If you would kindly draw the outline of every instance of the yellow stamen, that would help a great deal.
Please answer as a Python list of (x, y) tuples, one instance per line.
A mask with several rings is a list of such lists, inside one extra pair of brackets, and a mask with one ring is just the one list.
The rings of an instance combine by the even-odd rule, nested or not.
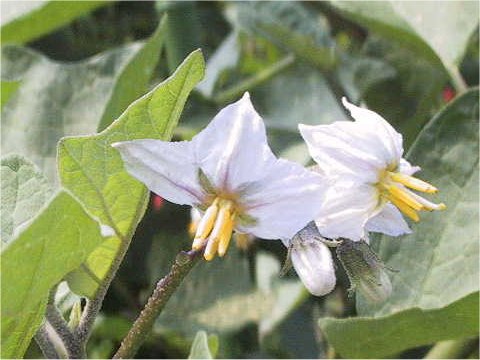
[(413, 220), (413, 221), (418, 222), (420, 219), (417, 213), (417, 212), (404, 202), (401, 200), (395, 197), (388, 193), (387, 197), (401, 212)]
[(385, 187), (388, 191), (390, 195), (390, 198), (395, 198), (401, 201), (413, 209), (418, 211), (423, 209), (423, 205), (413, 197), (409, 194), (409, 192), (405, 189), (400, 188), (395, 185), (385, 185)]
[(423, 192), (430, 193), (434, 193), (439, 192), (437, 188), (430, 184), (417, 178), (405, 174), (399, 173), (393, 173), (389, 173), (391, 180), (400, 183), (412, 189)]
[(234, 224), (235, 217), (235, 213), (234, 213), (230, 215), (230, 217), (226, 220), (226, 224), (220, 237), (218, 249), (218, 254), (221, 258), (222, 257), (224, 256), (228, 248), (232, 235)]
[(442, 210), (446, 209), (446, 205), (444, 203), (436, 204), (431, 202), (416, 194), (412, 192), (410, 192), (411, 196), (413, 196), (416, 200), (422, 204), (424, 210), (430, 211), (437, 210)]
[(214, 201), (206, 211), (199, 223), (196, 232), (195, 238), (192, 245), (192, 250), (200, 250), (205, 244), (207, 236), (208, 237), (214, 226), (215, 221), (217, 217), (218, 209), (218, 198), (214, 200)]
[[(235, 213), (232, 213), (233, 203), (229, 200), (220, 202), (218, 214), (216, 218), (215, 223), (208, 239), (204, 254), (204, 258), (208, 261), (213, 259), (218, 249), (220, 257), (224, 255), (227, 249), (232, 233), (234, 225)], [(222, 248), (219, 250), (219, 245)]]

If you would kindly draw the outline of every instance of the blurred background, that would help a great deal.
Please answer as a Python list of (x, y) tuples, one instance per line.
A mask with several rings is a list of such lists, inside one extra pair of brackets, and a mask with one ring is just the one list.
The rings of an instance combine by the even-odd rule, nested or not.
[[(132, 101), (166, 78), (191, 51), (201, 47), (207, 63), (205, 78), (189, 98), (174, 136), (175, 141), (189, 139), (206, 125), (219, 109), (249, 91), (254, 105), (267, 124), (270, 144), (276, 155), (308, 165), (312, 164), (297, 129), (297, 123), (320, 124), (349, 119), (339, 100), (343, 95), (356, 104), (363, 104), (385, 117), (404, 137), (406, 150), (412, 144), (421, 129), (437, 112), (451, 102), (463, 87), (477, 87), (479, 79), (478, 2), (443, 2), (433, 5), (445, 9), (431, 15), (432, 3), (412, 2), (404, 7), (387, 2), (226, 2), (221, 1), (17, 2), (2, 2), (2, 105), (5, 124), (2, 130), (2, 152), (24, 150), (55, 183), (55, 147), (59, 137), (100, 131), (121, 114), (127, 104), (121, 104), (106, 113), (107, 94), (117, 85), (126, 69), (136, 62), (145, 62), (135, 71), (151, 71), (149, 79), (124, 83), (125, 90), (132, 93)], [(355, 298), (346, 294), (350, 284), (340, 265), (337, 269), (338, 284), (334, 292), (322, 298), (310, 296), (292, 270), (282, 277), (278, 275), (286, 256), (286, 250), (280, 242), (254, 240), (231, 248), (226, 258), (199, 264), (186, 279), (156, 323), (155, 331), (138, 353), (138, 358), (183, 358), (188, 356), (193, 337), (199, 329), (218, 337), (218, 358), (334, 358), (340, 356), (330, 345), (317, 322), (320, 317), (347, 317), (356, 315)], [(157, 282), (167, 271), (176, 253), (190, 247), (189, 208), (170, 204), (152, 193), (148, 210), (136, 233), (124, 262), (109, 291), (88, 349), (91, 358), (107, 358), (113, 354)], [(22, 129), (13, 126), (9, 118), (27, 119), (26, 127), (37, 126), (35, 121), (48, 121), (48, 131), (39, 126), (42, 144), (21, 136)], [(418, 358), (427, 354), (431, 346), (427, 341), (422, 347), (407, 341), (390, 354), (400, 358)], [(148, 58), (136, 56), (143, 50), (143, 41), (156, 42), (155, 30), (166, 13), (161, 36), (163, 48)], [(66, 291), (59, 303), (66, 312), (76, 296)], [(33, 358), (42, 356), (33, 341), (26, 356)], [(464, 354), (479, 357), (474, 338)], [(403, 342), (401, 336), (389, 341)], [(473, 11), (476, 21), (469, 20)]]

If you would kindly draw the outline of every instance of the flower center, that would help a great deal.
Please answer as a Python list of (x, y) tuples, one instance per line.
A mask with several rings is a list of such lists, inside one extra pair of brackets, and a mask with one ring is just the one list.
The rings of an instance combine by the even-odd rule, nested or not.
[(435, 193), (439, 190), (428, 183), (414, 177), (401, 173), (385, 170), (380, 177), (380, 180), (377, 184), (380, 194), (383, 199), (392, 203), (404, 214), (416, 222), (419, 222), (419, 216), (417, 212), (423, 210), (429, 211), (446, 209), (446, 205), (444, 203), (436, 204), (429, 201), (406, 188), (408, 188), (427, 193)]
[(235, 209), (234, 202), (220, 197), (216, 197), (212, 204), (208, 207), (198, 224), (194, 240), (192, 246), (192, 250), (201, 250), (205, 245), (204, 258), (208, 261), (212, 260), (218, 252), (219, 257), (224, 256), (228, 248), (231, 239), (236, 217), (237, 215)]

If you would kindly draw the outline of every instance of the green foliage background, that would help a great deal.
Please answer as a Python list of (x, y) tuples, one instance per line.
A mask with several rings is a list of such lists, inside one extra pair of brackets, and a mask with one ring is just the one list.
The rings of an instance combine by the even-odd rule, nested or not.
[[(42, 320), (49, 289), (64, 279), (70, 287), (56, 301), (66, 316), (79, 296), (92, 297), (118, 266), (114, 257), (127, 253), (110, 288), (87, 351), (90, 358), (111, 357), (158, 280), (166, 273), (177, 252), (189, 248), (189, 209), (154, 199), (144, 186), (129, 176), (111, 143), (128, 139), (149, 138), (185, 140), (204, 128), (219, 109), (249, 90), (254, 104), (267, 123), (270, 144), (276, 154), (308, 165), (311, 161), (297, 130), (297, 123), (322, 124), (349, 119), (339, 100), (343, 95), (385, 116), (404, 136), (408, 159), (422, 167), (421, 177), (441, 188), (438, 198), (448, 205), (446, 212), (424, 215), (421, 223), (412, 225), (414, 234), (400, 238), (376, 237), (373, 246), (388, 266), (399, 271), (392, 274), (393, 294), (384, 304), (370, 304), (360, 295), (347, 297), (348, 279), (338, 266), (338, 286), (332, 294), (321, 298), (310, 296), (293, 272), (282, 278), (278, 276), (286, 251), (279, 241), (256, 241), (246, 250), (231, 248), (227, 257), (198, 265), (189, 275), (157, 321), (154, 332), (136, 356), (143, 358), (279, 357), (284, 358), (341, 357), (423, 357), (437, 341), (473, 339), (456, 356), (477, 356), (475, 342), (478, 337), (479, 250), (478, 245), (478, 60), (478, 1), (426, 2), (173, 2), (50, 2), (2, 3), (1, 132), (2, 357), (42, 357), (32, 337)], [(98, 224), (109, 226), (110, 236), (101, 236)]]

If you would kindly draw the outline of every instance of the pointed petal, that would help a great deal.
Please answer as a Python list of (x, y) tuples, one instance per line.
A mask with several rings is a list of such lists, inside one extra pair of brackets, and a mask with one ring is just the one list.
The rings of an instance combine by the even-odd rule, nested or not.
[(203, 191), (198, 182), (198, 169), (194, 161), (190, 142), (165, 142), (160, 140), (146, 139), (121, 142), (112, 144), (120, 153), (125, 164), (126, 170), (133, 176), (142, 182), (152, 191), (171, 202), (181, 204), (194, 205), (202, 202), (204, 195)]
[(399, 172), (410, 176), (417, 172), (421, 170), (422, 169), (418, 166), (413, 166), (406, 160), (402, 158), (400, 161), (398, 170)]
[(263, 121), (253, 107), (249, 96), (246, 92), (242, 99), (222, 109), (205, 129), (192, 139), (196, 159), (202, 169), (214, 183), (216, 187), (233, 191), (244, 183), (258, 180), (264, 173), (264, 169), (274, 162), (275, 158), (268, 145)]
[(348, 102), (345, 97), (341, 99), (343, 104), (350, 112), (352, 117), (363, 127), (373, 135), (375, 135), (372, 139), (376, 144), (374, 145), (379, 146), (383, 145), (385, 153), (390, 161), (394, 160), (398, 163), (403, 154), (403, 140), (401, 135), (381, 116), (373, 111), (364, 108), (358, 107)]
[(333, 239), (340, 238), (346, 238), (355, 241), (362, 239), (365, 235), (364, 227), (368, 220), (378, 212), (379, 198), (378, 191), (374, 186), (368, 185), (360, 185), (354, 186), (350, 183), (337, 183), (329, 189), (319, 215), (316, 219), (317, 226), (322, 236)]
[(378, 232), (386, 234), (392, 236), (398, 236), (411, 233), (411, 230), (398, 209), (390, 203), (387, 203), (384, 207), (380, 213), (370, 219), (365, 225), (365, 229), (370, 232)]
[(317, 163), (321, 171), (330, 176), (338, 176), (356, 178), (363, 182), (376, 182), (378, 178), (379, 170), (387, 167), (388, 163), (385, 159), (385, 155), (379, 152), (377, 147), (371, 141), (372, 135), (367, 132), (362, 130), (356, 123), (347, 121), (339, 121), (329, 125), (312, 126), (299, 124), (299, 130), (307, 145), (311, 156)]
[(322, 176), (314, 172), (310, 171), (295, 163), (281, 159), (278, 159), (269, 170), (267, 176), (245, 188), (242, 200), (248, 215), (256, 219), (256, 223), (249, 226), (240, 226), (240, 231), (248, 232), (265, 239), (272, 239), (291, 238), (309, 222), (313, 220), (320, 210), (326, 184)]
[(336, 280), (331, 253), (327, 246), (317, 240), (297, 241), (293, 243), (293, 247), (291, 253), (291, 259), (295, 270), (305, 286), (313, 295), (320, 296), (330, 293), (335, 287)]

